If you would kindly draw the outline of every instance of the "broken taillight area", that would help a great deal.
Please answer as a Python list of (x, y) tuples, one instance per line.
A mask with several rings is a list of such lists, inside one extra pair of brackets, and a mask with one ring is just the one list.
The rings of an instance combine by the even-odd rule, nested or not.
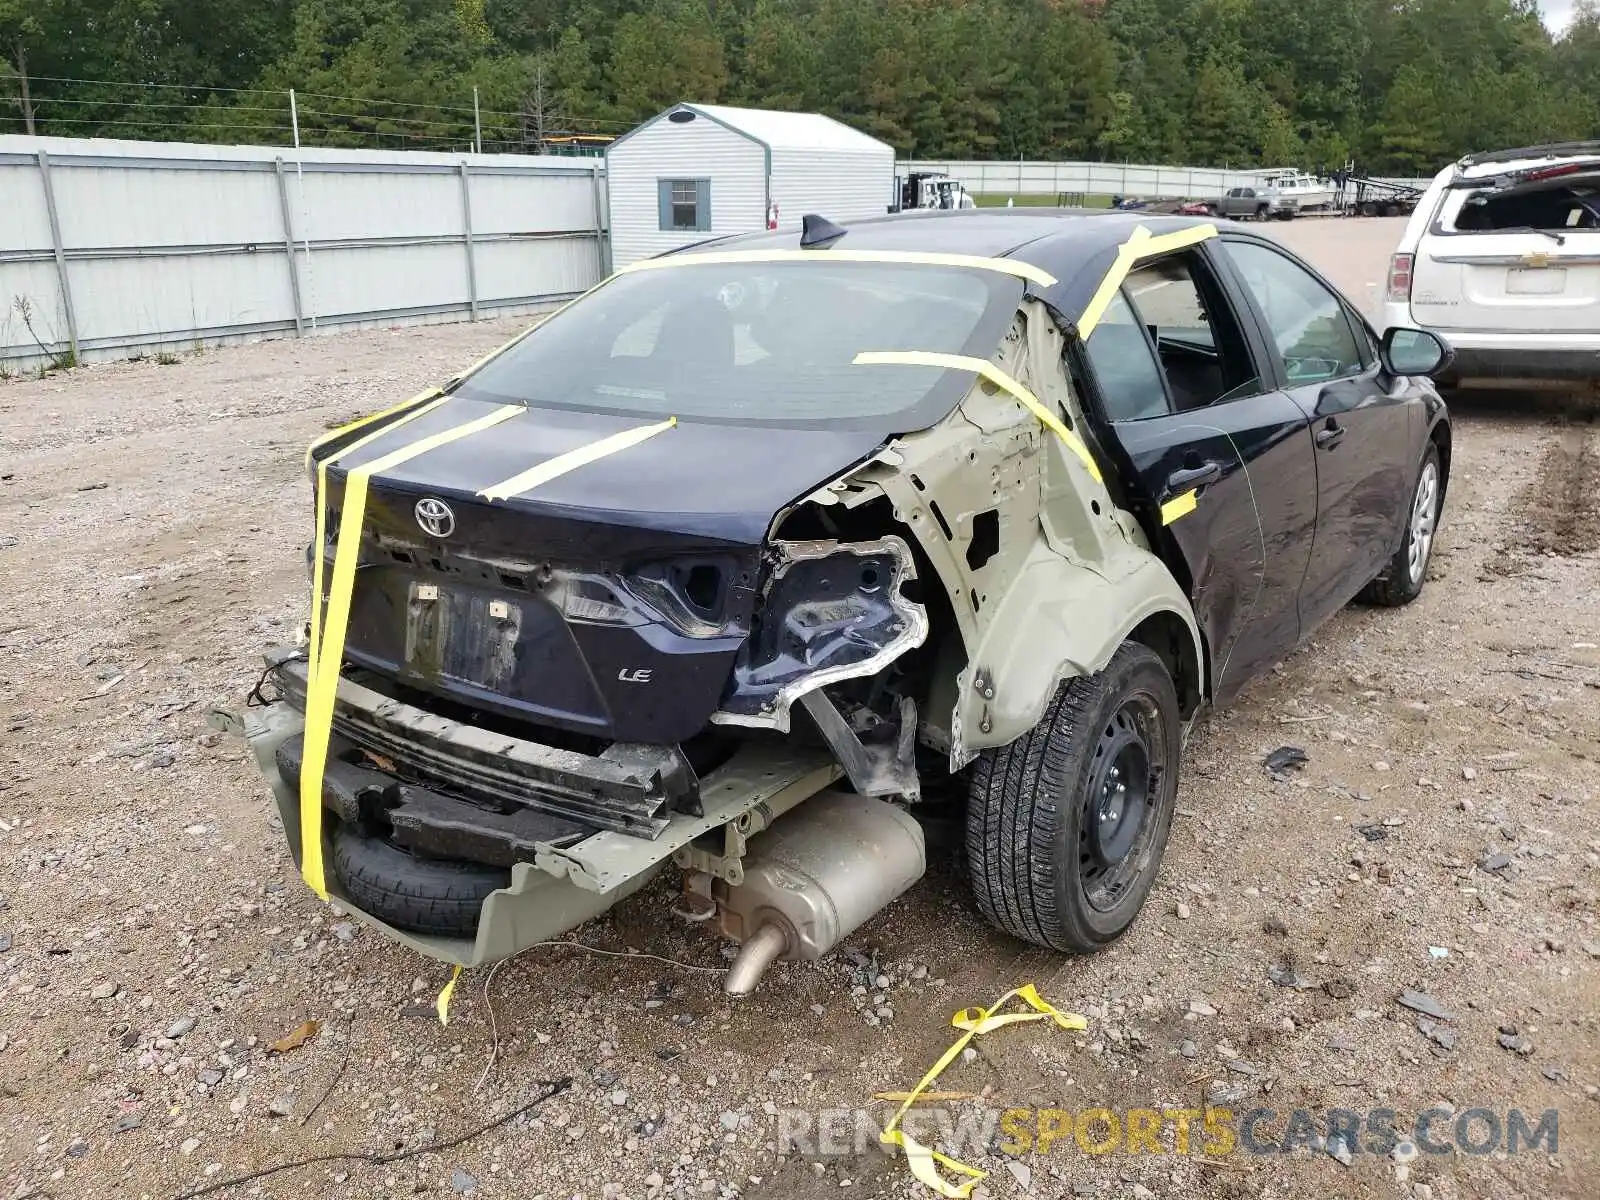
[(911, 550), (903, 539), (892, 536), (872, 541), (849, 543), (825, 541), (771, 543), (773, 562), (754, 626), (737, 658), (720, 710), (711, 717), (713, 723), (788, 730), (790, 706), (801, 696), (840, 681), (873, 675), (905, 652), (922, 644), (929, 632), (926, 609), (903, 593), (903, 586), (917, 577)]

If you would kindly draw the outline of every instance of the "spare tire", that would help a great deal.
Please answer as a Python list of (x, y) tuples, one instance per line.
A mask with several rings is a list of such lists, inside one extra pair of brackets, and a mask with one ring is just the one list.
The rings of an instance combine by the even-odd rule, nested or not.
[(509, 885), (510, 870), (464, 861), (421, 858), (382, 839), (364, 836), (351, 826), (340, 825), (333, 838), (333, 868), (351, 902), (366, 913), (400, 929), (431, 935), (474, 938), (483, 904), (489, 894)]

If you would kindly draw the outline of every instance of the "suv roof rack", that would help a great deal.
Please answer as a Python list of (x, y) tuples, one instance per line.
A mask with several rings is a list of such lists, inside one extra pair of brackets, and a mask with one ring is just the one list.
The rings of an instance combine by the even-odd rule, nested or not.
[(1581, 140), (1507, 149), (1497, 151), (1468, 154), (1459, 159), (1457, 165), (1462, 167), (1490, 163), (1498, 163), (1531, 158), (1554, 157), (1572, 154), (1595, 153), (1600, 155), (1600, 140)]

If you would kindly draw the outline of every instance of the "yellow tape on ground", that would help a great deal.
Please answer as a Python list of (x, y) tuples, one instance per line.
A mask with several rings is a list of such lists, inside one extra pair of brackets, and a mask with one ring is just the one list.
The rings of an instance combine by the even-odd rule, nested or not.
[(640, 260), (623, 267), (617, 274), (685, 266), (793, 262), (833, 263), (848, 262), (942, 266), (1004, 273), (1045, 287), (1053, 287), (1057, 282), (1055, 277), (1036, 265), (1011, 259), (971, 255), (916, 251), (883, 251), (831, 249), (768, 249), (762, 250), (708, 252), (703, 253), (687, 252)]
[[(396, 420), (360, 438), (321, 461), (318, 466), (311, 612), (308, 661), (308, 678), (315, 675), (319, 658), (324, 589), (324, 564), (326, 540), (327, 488), (327, 470), (329, 465), (380, 437), (432, 411), (444, 403), (446, 398), (434, 390), (431, 401), (403, 414)], [(408, 406), (431, 395), (425, 394), (335, 432), (334, 436), (366, 424), (383, 416), (402, 411)]]
[(522, 404), (507, 404), (477, 418), (410, 443), (347, 472), (328, 604), (317, 657), (308, 674), (304, 743), (300, 782), (302, 875), (318, 897), (327, 898), (321, 834), (322, 818), (322, 787), (331, 733), (335, 695), (342, 662), (370, 477), (439, 447), (476, 433), (527, 411)]
[[(898, 1127), (905, 1113), (955, 1059), (975, 1036), (1006, 1025), (1049, 1019), (1060, 1029), (1081, 1030), (1086, 1029), (1086, 1019), (1078, 1014), (1062, 1013), (1040, 997), (1034, 985), (1028, 984), (1007, 993), (988, 1008), (968, 1008), (955, 1014), (950, 1024), (967, 1032), (948, 1048), (905, 1098), (880, 1135), (880, 1143), (900, 1146), (906, 1155), (908, 1167), (917, 1180), (939, 1195), (955, 1200), (963, 1200), (986, 1177), (985, 1173), (922, 1145)], [(1021, 999), (1035, 1011), (1004, 1014), (997, 1012), (1013, 997)], [(963, 1182), (953, 1183), (940, 1173), (938, 1166), (967, 1178)]]
[(436, 1008), (441, 1025), (447, 1027), (449, 1023), (449, 1008), (457, 982), (461, 975), (463, 968), (459, 965), (455, 965), (450, 978), (439, 994), (436, 1001)]
[(970, 371), (987, 379), (1013, 396), (1054, 433), (1082, 462), (1096, 482), (1103, 482), (1101, 472), (1086, 444), (1022, 384), (990, 361), (974, 357), (933, 352), (893, 351), (862, 351), (852, 361), (858, 365), (887, 364), (916, 365)]
[(1163, 525), (1168, 525), (1194, 511), (1197, 506), (1197, 493), (1195, 488), (1190, 490), (1168, 501), (1161, 506), (1160, 514)]
[(629, 429), (557, 456), (541, 464), (477, 493), (481, 497), (491, 501), (502, 500), (530, 491), (563, 475), (574, 469), (598, 460), (649, 439), (675, 426), (677, 422), (676, 416), (662, 422)]
[(1176, 251), (1217, 236), (1219, 232), (1214, 225), (1207, 223), (1160, 235), (1152, 235), (1145, 226), (1137, 226), (1128, 240), (1119, 246), (1116, 258), (1076, 323), (1080, 339), (1087, 340), (1101, 319), (1135, 263), (1147, 258)]
[(405, 401), (332, 430), (315, 439), (307, 448), (305, 456), (305, 467), (309, 469), (317, 450), (328, 443), (391, 415), (404, 412), (410, 407), (421, 404), (441, 395), (441, 390), (435, 386)]

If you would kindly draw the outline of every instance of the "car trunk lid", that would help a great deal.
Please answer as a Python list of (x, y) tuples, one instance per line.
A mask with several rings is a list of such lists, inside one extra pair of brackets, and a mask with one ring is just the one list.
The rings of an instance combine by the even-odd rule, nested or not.
[[(587, 463), (525, 494), (490, 502), (479, 493), (538, 464), (639, 424), (636, 419), (557, 409), (530, 409), (493, 429), (429, 451), (371, 480), (346, 645), (347, 658), (396, 682), (449, 703), (565, 731), (591, 751), (595, 742), (679, 743), (701, 730), (717, 706), (754, 613), (763, 538), (780, 508), (875, 451), (882, 435), (864, 431), (791, 430), (726, 423), (686, 422), (615, 455)], [(486, 411), (485, 402), (454, 398), (438, 410), (351, 458), (353, 465)], [(330, 469), (330, 509), (342, 504), (345, 462)], [(326, 552), (331, 558), (336, 520), (330, 519)]]

